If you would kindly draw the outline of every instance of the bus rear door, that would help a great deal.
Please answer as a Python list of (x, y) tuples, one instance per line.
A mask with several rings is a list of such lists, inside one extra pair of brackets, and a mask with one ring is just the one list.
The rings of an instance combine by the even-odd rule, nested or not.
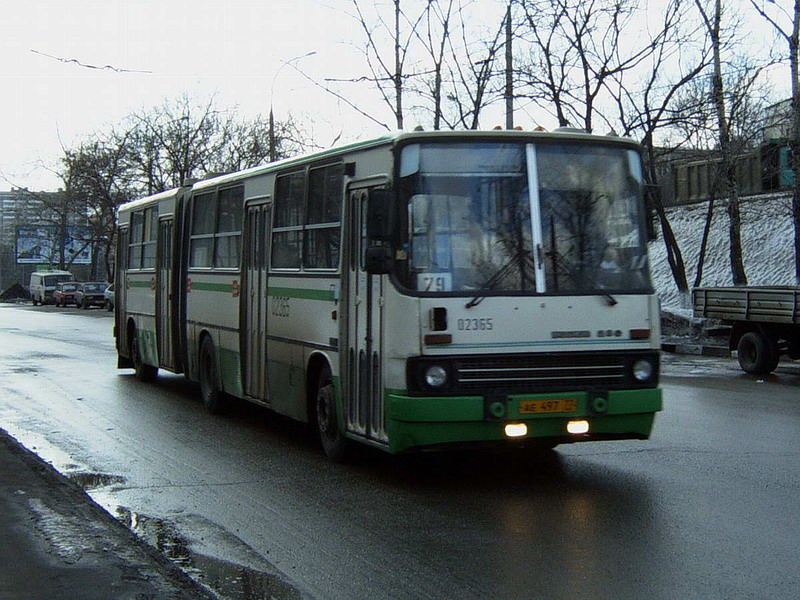
[(267, 312), (267, 272), (271, 207), (266, 200), (247, 204), (244, 230), (243, 265), (240, 295), (241, 303), (241, 335), (240, 333), (242, 376), (244, 393), (251, 398), (268, 401), (266, 346)]

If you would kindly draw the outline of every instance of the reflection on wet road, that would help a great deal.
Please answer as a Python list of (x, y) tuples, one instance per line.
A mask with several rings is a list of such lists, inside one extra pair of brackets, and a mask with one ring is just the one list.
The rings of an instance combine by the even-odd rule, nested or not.
[[(110, 333), (110, 320), (0, 307), (0, 424), (84, 486), (102, 505), (226, 598), (298, 597), (333, 598), (742, 598), (749, 597), (794, 598), (800, 578), (795, 565), (800, 564), (800, 459), (800, 365), (786, 365), (764, 382), (743, 376), (723, 360), (665, 358), (665, 411), (658, 416), (651, 441), (564, 445), (548, 455), (468, 452), (391, 457), (365, 448), (353, 464), (339, 466), (326, 461), (303, 427), (257, 407), (237, 403), (231, 416), (219, 418), (204, 414), (196, 389), (179, 376), (160, 376), (155, 384), (141, 384), (125, 371), (117, 372), (112, 345), (100, 342)], [(48, 331), (68, 327), (75, 341), (66, 336), (47, 340)], [(31, 333), (19, 327), (21, 312)]]

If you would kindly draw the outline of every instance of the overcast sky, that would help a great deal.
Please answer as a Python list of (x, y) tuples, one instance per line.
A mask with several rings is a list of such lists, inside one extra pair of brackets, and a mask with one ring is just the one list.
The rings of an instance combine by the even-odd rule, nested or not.
[[(267, 116), (271, 102), (278, 120), (290, 113), (311, 132), (317, 145), (327, 146), (341, 133), (341, 141), (353, 141), (386, 131), (309, 82), (285, 63), (295, 64), (316, 81), (366, 74), (361, 46), (364, 35), (356, 21), (346, 13), (350, 0), (35, 0), (5, 0), (0, 24), (0, 191), (15, 185), (35, 190), (55, 190), (61, 181), (44, 167), (57, 168), (62, 146), (72, 148), (91, 133), (107, 131), (133, 112), (151, 109), (184, 93), (201, 102), (214, 95), (219, 108), (236, 108), (240, 117)], [(351, 101), (390, 124), (393, 117), (374, 91), (363, 85), (351, 87)], [(502, 0), (478, 0), (475, 20), (478, 26), (499, 22)], [(772, 37), (767, 27), (750, 13), (746, 22), (761, 32), (750, 40), (765, 49)], [(523, 109), (517, 121), (553, 126)], [(658, 14), (661, 0), (651, 0), (647, 14)]]
[[(333, 3), (344, 6), (339, 0), (137, 0), (11, 0), (4, 3), (0, 41), (0, 190), (20, 185), (32, 189), (56, 189), (60, 180), (40, 167), (41, 163), (56, 168), (62, 143), (68, 148), (93, 132), (106, 130), (134, 111), (152, 108), (184, 91), (201, 100), (215, 94), (218, 107), (237, 107), (241, 117), (266, 116), (273, 101), (277, 119), (289, 112), (301, 119), (313, 120), (314, 135), (322, 146), (334, 139), (346, 120), (349, 139), (378, 134), (381, 130), (311, 84), (283, 62), (313, 52), (295, 63), (316, 80), (345, 73), (348, 66), (361, 59), (357, 50), (349, 41), (359, 38), (355, 22), (342, 11), (329, 8)], [(270, 89), (274, 78), (276, 83), (274, 97)], [(60, 60), (74, 60), (94, 68)]]

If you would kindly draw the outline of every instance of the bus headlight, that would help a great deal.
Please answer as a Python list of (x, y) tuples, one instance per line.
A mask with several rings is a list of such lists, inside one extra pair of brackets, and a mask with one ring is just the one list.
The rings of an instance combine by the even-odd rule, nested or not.
[(432, 388), (439, 388), (445, 385), (447, 381), (447, 371), (441, 365), (432, 365), (425, 370), (424, 377), (425, 383)]
[(642, 382), (648, 381), (653, 376), (654, 370), (654, 366), (650, 361), (643, 359), (639, 359), (633, 364), (632, 371), (634, 377), (637, 381)]

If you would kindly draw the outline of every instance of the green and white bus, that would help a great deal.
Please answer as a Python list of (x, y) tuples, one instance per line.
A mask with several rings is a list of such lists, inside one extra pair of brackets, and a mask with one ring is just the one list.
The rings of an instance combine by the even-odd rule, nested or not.
[(647, 439), (662, 403), (659, 380), (659, 306), (651, 283), (647, 253), (648, 232), (639, 149), (633, 141), (574, 132), (466, 131), (400, 133), (205, 180), (128, 203), (120, 208), (115, 336), (120, 368), (134, 368), (139, 379), (152, 379), (160, 369), (182, 374), (199, 385), (206, 408), (219, 413), (231, 396), (248, 400), (317, 427), (326, 454), (338, 461), (354, 441), (395, 453), (411, 450), (499, 444), (551, 448), (558, 444), (594, 440)]

